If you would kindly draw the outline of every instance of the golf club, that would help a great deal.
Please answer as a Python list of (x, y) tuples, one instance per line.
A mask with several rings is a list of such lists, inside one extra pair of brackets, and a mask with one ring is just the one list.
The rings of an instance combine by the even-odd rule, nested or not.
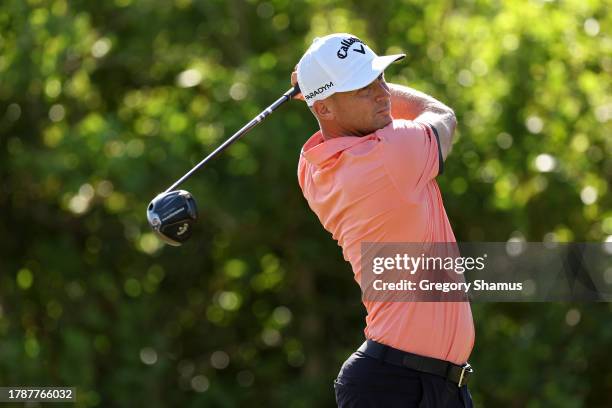
[(265, 109), (234, 134), (163, 192), (156, 196), (147, 207), (147, 218), (150, 226), (163, 241), (174, 246), (179, 246), (190, 238), (193, 225), (197, 219), (197, 206), (192, 194), (185, 190), (177, 190), (175, 189), (189, 178), (210, 160), (247, 133), (280, 106), (301, 92), (297, 84), (287, 91), (271, 105)]

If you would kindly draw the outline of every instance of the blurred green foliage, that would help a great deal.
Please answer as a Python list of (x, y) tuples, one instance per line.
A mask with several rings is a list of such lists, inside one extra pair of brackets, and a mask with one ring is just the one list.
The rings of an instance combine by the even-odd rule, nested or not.
[[(601, 241), (612, 236), (611, 180), (612, 56), (610, 1), (359, 1), (121, 0), (94, 2), (79, 0), (4, 0), (0, 10), (0, 385), (58, 385), (78, 387), (79, 406), (260, 406), (309, 407), (334, 405), (332, 383), (342, 362), (361, 343), (364, 311), (349, 265), (302, 198), (295, 175), (300, 146), (317, 129), (315, 120), (300, 102), (289, 103), (185, 185), (199, 200), (201, 219), (192, 241), (180, 248), (164, 247), (149, 230), (144, 216), (147, 202), (289, 87), (289, 73), (314, 36), (345, 30), (361, 37), (380, 53), (405, 51), (409, 58), (389, 68), (386, 79), (428, 92), (454, 108), (459, 119), (458, 140), (439, 181), (457, 238), (464, 241), (504, 241), (514, 236), (528, 240)], [(612, 318), (610, 304), (474, 304), (477, 340), (471, 361), (478, 372), (471, 387), (477, 407), (602, 407), (612, 405), (612, 370), (608, 367), (612, 342)]]

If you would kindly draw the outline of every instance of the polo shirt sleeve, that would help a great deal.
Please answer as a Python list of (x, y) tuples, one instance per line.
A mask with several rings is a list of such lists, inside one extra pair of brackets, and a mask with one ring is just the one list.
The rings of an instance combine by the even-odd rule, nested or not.
[(430, 125), (406, 120), (394, 120), (390, 125), (379, 131), (379, 135), (384, 144), (383, 152), (384, 165), (391, 179), (402, 195), (408, 199), (423, 188), (429, 182), (442, 172), (443, 162), (437, 134)]

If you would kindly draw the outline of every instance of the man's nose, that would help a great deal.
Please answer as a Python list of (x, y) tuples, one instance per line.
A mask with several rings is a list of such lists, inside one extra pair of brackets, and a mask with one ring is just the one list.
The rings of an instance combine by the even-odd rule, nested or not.
[(377, 94), (376, 95), (376, 99), (378, 100), (382, 100), (388, 98), (390, 95), (390, 90), (385, 80), (376, 81), (378, 82), (376, 89)]

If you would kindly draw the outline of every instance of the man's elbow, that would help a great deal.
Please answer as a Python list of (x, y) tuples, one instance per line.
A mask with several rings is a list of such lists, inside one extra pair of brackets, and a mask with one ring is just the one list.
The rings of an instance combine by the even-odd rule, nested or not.
[(441, 146), (441, 152), (444, 160), (451, 153), (452, 147), (455, 131), (457, 124), (457, 119), (455, 114), (452, 109), (448, 108), (448, 111), (444, 119), (445, 134), (441, 138), (440, 142)]
[(447, 127), (448, 127), (451, 139), (451, 141), (454, 136), (454, 134), (457, 124), (457, 118), (453, 109), (449, 108), (448, 109), (447, 118), (448, 116), (447, 123), (448, 123)]
[(457, 118), (454, 111), (451, 108), (450, 113), (450, 135), (451, 149), (452, 147), (452, 143), (454, 139), (456, 129), (457, 125)]

